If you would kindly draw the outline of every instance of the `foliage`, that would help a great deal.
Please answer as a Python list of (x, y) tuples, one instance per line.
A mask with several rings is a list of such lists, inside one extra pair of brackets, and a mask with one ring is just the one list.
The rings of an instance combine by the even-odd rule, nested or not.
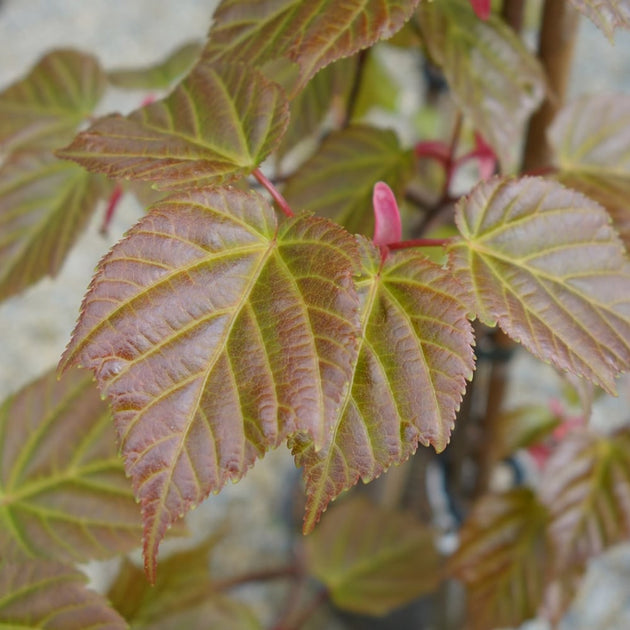
[[(187, 43), (151, 68), (104, 70), (90, 54), (72, 50), (50, 51), (21, 79), (0, 93), (0, 299), (17, 295), (46, 275), (55, 276), (96, 207), (109, 199), (108, 218), (123, 191), (152, 199), (144, 215), (101, 260), (81, 305), (78, 322), (59, 364), (60, 381), (51, 371), (7, 399), (0, 408), (0, 623), (25, 627), (263, 627), (253, 611), (230, 593), (239, 583), (290, 578), (306, 589), (315, 582), (314, 605), (327, 600), (342, 611), (381, 616), (436, 590), (442, 581), (457, 578), (467, 586), (470, 628), (519, 623), (540, 613), (556, 620), (566, 607), (590, 557), (630, 536), (630, 433), (603, 434), (587, 427), (594, 387), (614, 395), (619, 374), (630, 369), (629, 155), (630, 99), (623, 95), (585, 96), (559, 110), (548, 130), (549, 162), (526, 174), (521, 153), (528, 121), (555, 86), (544, 55), (533, 55), (510, 22), (483, 0), (353, 0), (342, 4), (329, 0), (221, 0), (205, 43)], [(493, 493), (480, 471), (455, 553), (443, 560), (435, 543), (444, 533), (413, 516), (357, 496), (344, 497), (322, 517), (332, 500), (409, 459), (416, 451), (432, 461), (475, 420), (469, 411), (475, 361), (497, 336), (508, 353), (516, 342), (575, 381), (584, 404), (577, 421), (567, 418), (563, 404), (540, 400), (486, 422), (475, 465), (486, 472), (519, 449), (530, 449), (542, 467), (541, 482)], [(158, 548), (168, 530), (227, 481), (239, 481), (259, 458), (285, 443), (301, 470), (305, 489), (304, 534), (292, 564), (234, 577), (215, 576), (210, 563), (220, 535), (158, 562)], [(378, 94), (378, 85), (398, 90), (389, 70), (385, 38), (402, 54), (438, 66), (448, 86), (448, 96), (428, 95), (420, 113), (443, 116), (447, 133), (428, 138), (383, 127), (373, 115), (380, 105), (402, 118), (397, 96)], [(87, 589), (75, 564), (126, 554), (143, 540), (144, 572), (126, 558), (105, 598)], [(107, 87), (171, 91), (125, 115), (93, 116)], [(624, 1), (573, 2), (610, 37), (630, 21)], [(477, 166), (479, 180), (457, 199), (452, 182), (470, 162)], [(299, 627), (313, 611), (287, 609), (275, 627)], [(91, 370), (102, 399), (79, 366)]]

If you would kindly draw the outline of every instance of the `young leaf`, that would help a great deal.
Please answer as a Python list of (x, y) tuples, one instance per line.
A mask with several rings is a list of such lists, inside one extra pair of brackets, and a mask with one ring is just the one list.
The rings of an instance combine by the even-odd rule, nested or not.
[(614, 376), (630, 367), (630, 267), (621, 242), (610, 226), (608, 214), (595, 202), (554, 182), (541, 178), (525, 177), (520, 179), (494, 178), (477, 186), (470, 195), (459, 202), (456, 211), (456, 222), (464, 239), (450, 246), (454, 273), (470, 290), (469, 308), (485, 323), (492, 324), (497, 321), (507, 334), (521, 343), (536, 356), (560, 368), (589, 379), (610, 392), (615, 391)]
[(139, 545), (142, 531), (139, 512), (115, 445), (115, 437), (107, 405), (101, 400), (91, 379), (78, 371), (71, 371), (59, 382), (53, 372), (49, 372), (6, 400), (0, 407), (0, 475), (0, 553), (5, 560), (29, 556), (79, 562), (107, 557), (130, 550)]
[(128, 624), (109, 606), (103, 597), (85, 587), (86, 577), (74, 568), (60, 564), (38, 560), (29, 560), (18, 564), (7, 563), (0, 565), (0, 627), (40, 630), (84, 630), (88, 628), (96, 630), (125, 630)]
[(87, 130), (79, 134), (68, 147), (58, 152), (59, 156), (74, 160), (89, 170), (103, 173), (113, 178), (137, 179), (155, 182), (155, 187), (166, 190), (221, 183), (249, 173), (271, 152), (284, 132), (288, 119), (288, 105), (280, 87), (269, 81), (258, 71), (241, 64), (206, 64), (197, 65), (190, 75), (166, 98), (143, 107), (126, 117), (115, 114), (98, 120)]
[(73, 136), (76, 128), (93, 110), (101, 97), (106, 85), (105, 75), (94, 57), (72, 50), (56, 50), (44, 56), (25, 78), (13, 84), (0, 93), (0, 149), (8, 152), (17, 148), (53, 148), (61, 146)]
[(300, 216), (277, 227), (274, 212), (261, 196), (231, 189), (184, 192), (157, 204), (101, 262), (82, 307), (81, 316), (60, 365), (78, 364), (94, 370), (100, 389), (111, 401), (126, 466), (141, 504), (145, 526), (145, 559), (149, 577), (154, 580), (157, 547), (167, 527), (230, 479), (240, 479), (257, 458), (295, 432), (306, 431), (320, 448), (329, 441), (336, 412), (356, 357), (355, 337), (358, 326), (358, 301), (351, 278), (357, 255), (355, 240), (339, 227), (321, 218)]
[(190, 42), (179, 47), (160, 63), (151, 67), (114, 70), (107, 73), (107, 77), (110, 83), (121, 88), (148, 90), (167, 89), (190, 69), (201, 53), (202, 45), (197, 42)]
[(313, 534), (305, 539), (307, 570), (326, 586), (333, 602), (341, 609), (362, 614), (382, 615), (436, 588), (440, 577), (440, 561), (433, 542), (433, 533), (411, 516), (378, 508), (362, 497), (343, 501), (329, 513)]
[(601, 552), (605, 547), (630, 537), (630, 430), (624, 429), (611, 436), (599, 436), (587, 430), (572, 432), (564, 439), (548, 461), (541, 483), (541, 497), (549, 509), (551, 516), (549, 531), (556, 553), (555, 569), (560, 574), (572, 567), (581, 565), (590, 557)]
[(458, 105), (497, 154), (505, 171), (513, 171), (524, 125), (543, 99), (545, 92), (544, 74), (537, 60), (526, 48), (518, 36), (496, 15), (491, 14), (487, 20), (480, 20), (473, 11), (468, 0), (442, 0), (438, 2), (425, 2), (420, 5), (421, 28), (426, 45), (433, 60), (441, 67)]
[(442, 450), (448, 442), (456, 411), (473, 370), (472, 329), (466, 317), (467, 311), (460, 299), (462, 290), (449, 274), (415, 250), (409, 249), (391, 253), (383, 263), (378, 249), (361, 238), (363, 274), (357, 284), (361, 301), (362, 336), (351, 383), (340, 408), (331, 445), (318, 451), (311, 440), (298, 436), (292, 441), (297, 463), (304, 467), (307, 498), (304, 531), (310, 532), (329, 502), (360, 479), (367, 483), (378, 476), (391, 465), (402, 463), (416, 449), (418, 442)]
[(630, 196), (630, 155), (626, 149), (630, 141), (630, 96), (621, 94), (584, 96), (562, 109), (555, 119), (548, 132), (549, 142), (554, 152), (555, 162), (560, 171), (558, 176), (561, 182), (586, 194), (605, 206), (627, 247), (630, 246), (630, 212), (627, 201)]
[(59, 271), (68, 252), (94, 210), (98, 201), (106, 195), (109, 187), (104, 177), (89, 174), (76, 165), (61, 161), (47, 153), (26, 153), (13, 156), (0, 168), (0, 300), (20, 292), (46, 275), (55, 276)]
[(414, 151), (401, 148), (394, 131), (379, 129), (365, 125), (355, 125), (340, 131), (331, 133), (324, 141), (316, 154), (297, 170), (287, 181), (283, 194), (293, 208), (304, 208), (335, 219), (351, 232), (372, 236), (374, 227), (372, 199), (373, 185), (380, 180), (388, 184), (397, 195), (402, 193), (405, 185), (413, 174), (414, 162)]
[(491, 13), (491, 0), (470, 0), (470, 3), (477, 17), (483, 20), (487, 20)]
[(518, 488), (500, 495), (486, 495), (474, 506), (461, 531), (460, 546), (449, 562), (449, 572), (468, 586), (468, 618), (472, 630), (484, 630), (491, 628), (516, 626), (535, 615), (543, 597), (548, 560), (551, 550), (544, 531), (548, 520), (547, 510), (530, 489)]
[(374, 245), (388, 245), (400, 241), (402, 237), (402, 227), (399, 208), (394, 194), (389, 186), (383, 182), (378, 182), (374, 185), (373, 194), (373, 202), (375, 226), (373, 239)]
[(204, 57), (212, 61), (223, 60), (240, 61), (260, 67), (269, 62), (283, 58), (298, 63), (300, 75), (289, 88), (289, 97), (294, 97), (320, 69), (339, 58), (349, 56), (385, 38), (392, 36), (411, 16), (419, 0), (352, 0), (342, 3), (332, 0), (270, 0), (263, 2), (256, 0), (223, 0), (215, 12)]
[(574, 7), (590, 19), (599, 28), (603, 31), (610, 40), (613, 40), (615, 29), (620, 27), (626, 29), (630, 28), (630, 3), (626, 0), (570, 0)]

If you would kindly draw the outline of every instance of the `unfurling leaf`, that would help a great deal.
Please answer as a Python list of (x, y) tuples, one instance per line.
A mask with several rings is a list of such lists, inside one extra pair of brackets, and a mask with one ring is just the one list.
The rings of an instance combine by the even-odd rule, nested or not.
[(405, 185), (413, 175), (414, 159), (413, 150), (402, 149), (394, 132), (363, 125), (355, 125), (340, 131), (331, 133), (322, 144), (317, 153), (298, 169), (288, 180), (283, 193), (290, 205), (297, 209), (306, 209), (334, 219), (352, 232), (359, 232), (371, 238), (373, 231), (372, 191), (375, 182), (381, 180), (389, 185), (397, 195), (403, 192)]
[(294, 97), (320, 69), (339, 58), (350, 56), (382, 39), (392, 36), (411, 16), (419, 0), (351, 0), (341, 3), (336, 0), (266, 0), (223, 0), (215, 12), (204, 57), (212, 61), (222, 60), (241, 61), (259, 67), (278, 60), (286, 60), (299, 64), (299, 75), (288, 87), (289, 96)]
[(545, 79), (541, 66), (519, 38), (498, 15), (491, 14), (487, 20), (480, 20), (473, 11), (468, 0), (442, 0), (421, 3), (419, 15), (423, 36), (432, 59), (441, 67), (459, 107), (471, 120), (474, 126), (495, 151), (505, 171), (514, 171), (518, 148), (526, 122), (542, 101), (545, 93)]
[(61, 365), (78, 364), (94, 370), (100, 389), (110, 400), (128, 472), (141, 503), (145, 527), (145, 558), (149, 578), (154, 579), (157, 547), (168, 526), (229, 479), (240, 479), (259, 456), (299, 431), (309, 434), (319, 448), (328, 443), (342, 394), (351, 376), (358, 326), (358, 301), (351, 277), (358, 258), (355, 240), (341, 228), (324, 219), (302, 215), (277, 226), (273, 210), (259, 195), (231, 189), (184, 192), (157, 204), (101, 262), (83, 304), (80, 318)]
[(80, 133), (68, 147), (58, 152), (59, 156), (74, 160), (89, 170), (106, 174), (113, 178), (136, 179), (152, 181), (158, 189), (175, 189), (221, 183), (249, 173), (271, 152), (284, 132), (288, 119), (288, 105), (280, 87), (266, 79), (260, 72), (241, 64), (198, 64), (189, 76), (166, 98), (141, 108), (126, 117), (114, 115), (99, 119), (87, 130)]
[(165, 89), (169, 87), (189, 69), (200, 55), (203, 46), (195, 41), (181, 46), (171, 53), (165, 60), (158, 64), (147, 68), (138, 68), (114, 70), (107, 73), (108, 80), (117, 87), (148, 90)]
[(85, 587), (86, 577), (72, 567), (40, 560), (29, 560), (16, 564), (8, 563), (0, 564), (0, 627), (8, 629), (57, 630), (84, 630), (88, 628), (96, 630), (125, 630), (128, 624), (109, 606), (103, 597)]
[(535, 616), (542, 601), (545, 585), (545, 578), (551, 550), (545, 531), (548, 518), (547, 510), (530, 489), (518, 488), (500, 495), (486, 495), (475, 506), (462, 527), (459, 547), (449, 562), (449, 572), (468, 586), (468, 617), (472, 630), (479, 630), (518, 625), (527, 619)]
[(314, 533), (305, 540), (307, 568), (310, 573), (325, 584), (332, 600), (340, 609), (362, 614), (382, 615), (436, 588), (440, 577), (440, 560), (433, 542), (433, 533), (411, 516), (382, 509), (361, 498), (354, 498), (343, 502), (330, 511)]
[(103, 176), (88, 174), (79, 166), (58, 160), (50, 153), (23, 153), (11, 157), (0, 169), (0, 299), (4, 299), (20, 292), (46, 275), (55, 276), (59, 271), (72, 245), (93, 212), (99, 199), (105, 196), (110, 187)]
[(469, 196), (458, 203), (455, 220), (464, 239), (450, 246), (454, 273), (469, 290), (469, 308), (486, 324), (498, 323), (509, 336), (520, 342), (536, 356), (560, 368), (589, 379), (610, 392), (614, 392), (616, 374), (630, 367), (630, 267), (621, 242), (611, 227), (607, 213), (595, 202), (554, 182), (541, 178), (525, 177), (520, 179), (492, 179), (477, 186)]
[(590, 19), (599, 28), (604, 32), (609, 39), (613, 39), (616, 28), (630, 28), (630, 3), (626, 0), (571, 0), (572, 5)]
[(122, 461), (118, 456), (110, 413), (106, 405), (100, 398), (90, 377), (72, 370), (59, 382), (53, 372), (48, 373), (9, 398), (0, 407), (0, 557), (13, 560), (28, 557), (36, 557), (78, 562), (106, 558), (139, 546), (142, 532), (139, 510), (134, 500), (130, 482), (125, 478)]
[(626, 246), (630, 247), (630, 156), (628, 149), (630, 141), (630, 96), (621, 94), (584, 96), (563, 108), (556, 117), (548, 132), (549, 140), (559, 172), (558, 179), (569, 187), (577, 189), (605, 206)]
[(548, 461), (541, 482), (541, 495), (551, 514), (549, 533), (555, 549), (555, 569), (559, 575), (572, 568), (583, 565), (588, 558), (599, 553), (605, 548), (630, 536), (630, 430), (624, 429), (610, 436), (601, 436), (586, 430), (572, 432), (564, 439)]
[(395, 196), (390, 187), (385, 182), (377, 182), (374, 187), (373, 192), (373, 203), (375, 227), (373, 241), (376, 246), (392, 244), (400, 241), (402, 237), (402, 227), (400, 213)]
[(74, 50), (56, 50), (44, 56), (25, 78), (13, 84), (0, 93), (0, 148), (9, 151), (18, 148), (57, 148), (71, 139), (77, 126), (91, 113), (101, 97), (106, 85), (105, 75), (94, 57)]
[(416, 449), (418, 442), (442, 450), (448, 442), (455, 415), (474, 366), (472, 347), (472, 328), (466, 317), (467, 311), (461, 300), (462, 290), (447, 271), (430, 262), (420, 251), (409, 249), (391, 253), (383, 263), (378, 249), (361, 238), (363, 273), (357, 284), (361, 302), (361, 320), (362, 336), (350, 386), (343, 400), (334, 429), (332, 444), (318, 451), (308, 439), (298, 435), (292, 442), (297, 464), (304, 467), (307, 498), (304, 531), (310, 532), (329, 502), (361, 479), (367, 483), (378, 476), (391, 465), (402, 463)]

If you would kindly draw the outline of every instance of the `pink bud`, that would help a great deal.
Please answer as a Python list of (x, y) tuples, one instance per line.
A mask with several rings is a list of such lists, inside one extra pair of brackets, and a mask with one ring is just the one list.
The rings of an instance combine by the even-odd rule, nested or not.
[(373, 194), (373, 202), (375, 221), (375, 225), (373, 243), (378, 246), (383, 246), (401, 241), (402, 235), (402, 230), (400, 214), (396, 199), (390, 187), (385, 182), (377, 182), (374, 187)]
[(476, 14), (479, 18), (483, 20), (487, 20), (490, 15), (491, 9), (491, 0), (470, 0), (473, 9)]

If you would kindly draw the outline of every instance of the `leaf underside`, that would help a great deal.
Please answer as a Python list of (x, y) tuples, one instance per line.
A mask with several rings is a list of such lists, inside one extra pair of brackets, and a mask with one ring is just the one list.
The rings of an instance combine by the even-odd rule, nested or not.
[(611, 227), (608, 214), (595, 202), (554, 182), (541, 178), (526, 177), (519, 179), (492, 179), (476, 187), (470, 195), (458, 203), (455, 220), (464, 239), (450, 246), (453, 272), (469, 290), (469, 308), (483, 321), (491, 325), (497, 322), (510, 337), (520, 342), (536, 356), (574, 374), (587, 378), (613, 394), (615, 387), (614, 379), (618, 373), (630, 367), (630, 266), (621, 242)]
[(547, 520), (547, 511), (530, 489), (518, 488), (500, 495), (486, 495), (475, 505), (460, 532), (460, 546), (449, 561), (449, 573), (463, 581), (468, 586), (468, 619), (473, 630), (486, 630), (490, 628), (517, 626), (528, 618), (534, 617), (542, 601), (545, 584), (544, 577), (551, 549), (545, 537), (545, 527)]
[(541, 482), (541, 495), (550, 512), (551, 518), (549, 533), (555, 549), (555, 569), (559, 575), (575, 566), (583, 566), (588, 558), (600, 553), (607, 547), (628, 538), (630, 533), (630, 430), (624, 429), (611, 436), (599, 436), (589, 431), (574, 431), (565, 438), (548, 461)]
[(50, 153), (25, 153), (12, 156), (0, 169), (0, 300), (19, 293), (46, 275), (55, 276), (59, 271), (71, 247), (91, 216), (98, 202), (106, 193), (109, 187), (104, 177), (88, 174), (79, 166), (58, 160)]
[(405, 185), (413, 175), (414, 157), (412, 150), (402, 149), (394, 132), (363, 125), (354, 125), (343, 130), (331, 133), (323, 142), (315, 155), (302, 165), (287, 181), (282, 193), (293, 208), (306, 209), (334, 219), (351, 232), (371, 236), (374, 228), (373, 210), (371, 201), (373, 186), (378, 181), (383, 181), (391, 187), (396, 195), (402, 193)]
[(277, 227), (273, 210), (259, 195), (231, 189), (184, 192), (156, 205), (101, 262), (82, 307), (80, 319), (60, 365), (78, 364), (94, 370), (101, 391), (110, 398), (126, 466), (141, 504), (145, 526), (145, 558), (149, 578), (154, 579), (157, 547), (167, 527), (229, 479), (240, 479), (259, 456), (297, 432), (306, 432), (319, 448), (329, 440), (337, 409), (355, 357), (358, 301), (351, 279), (357, 254), (355, 240), (339, 227), (321, 218), (300, 216)]
[(612, 40), (614, 36), (616, 28), (630, 28), (630, 3), (626, 0), (570, 0), (574, 7), (586, 16)]
[(545, 97), (545, 79), (541, 66), (519, 38), (498, 15), (491, 14), (487, 20), (480, 20), (471, 8), (469, 0), (442, 0), (438, 2), (425, 2), (420, 5), (420, 23), (424, 41), (433, 60), (441, 67), (457, 104), (471, 120), (475, 128), (492, 147), (499, 158), (505, 172), (514, 171), (524, 125)]
[(94, 57), (72, 50), (54, 50), (43, 57), (25, 78), (13, 84), (0, 93), (0, 148), (6, 151), (30, 148), (55, 148), (61, 146), (73, 136), (77, 125), (91, 113), (101, 97), (106, 85), (105, 75)]
[(349, 56), (381, 39), (391, 37), (410, 18), (419, 0), (351, 0), (341, 3), (336, 0), (311, 0), (307, 3), (300, 0), (223, 0), (213, 15), (213, 22), (204, 54), (205, 58), (214, 62), (221, 60), (241, 61), (259, 67), (282, 59), (297, 63), (299, 67), (298, 76), (288, 88), (290, 98), (294, 97), (320, 69), (339, 58)]
[(310, 532), (329, 502), (361, 479), (366, 483), (377, 477), (392, 464), (400, 464), (414, 452), (419, 442), (442, 450), (448, 442), (456, 413), (474, 366), (472, 347), (472, 328), (466, 316), (467, 310), (460, 298), (462, 290), (449, 274), (415, 250), (400, 251), (389, 255), (382, 267), (380, 251), (361, 238), (363, 273), (357, 284), (360, 298), (362, 335), (351, 383), (341, 405), (330, 446), (317, 450), (312, 440), (300, 435), (291, 441), (297, 465), (303, 466), (307, 497), (304, 532)]
[(103, 597), (85, 587), (85, 576), (72, 567), (40, 560), (30, 560), (16, 564), (7, 563), (0, 566), (0, 628), (43, 629), (84, 630), (88, 628), (96, 630), (125, 630), (128, 624), (109, 606)]
[(72, 370), (59, 382), (53, 372), (49, 372), (6, 400), (0, 408), (0, 556), (13, 560), (31, 556), (76, 562), (106, 558), (132, 549), (140, 544), (142, 530), (139, 512), (115, 445), (115, 437), (110, 414), (106, 404), (101, 400), (90, 377)]
[(440, 561), (434, 545), (432, 532), (411, 516), (378, 508), (365, 499), (356, 497), (344, 501), (329, 512), (312, 535), (305, 540), (307, 568), (309, 572), (326, 585), (332, 601), (341, 609), (361, 614), (382, 615), (436, 588), (440, 575)]
[(154, 182), (156, 188), (168, 190), (213, 184), (217, 185), (250, 173), (275, 147), (288, 124), (288, 104), (279, 86), (269, 81), (258, 71), (243, 64), (214, 64), (201, 63), (196, 66), (188, 77), (166, 98), (141, 108), (126, 117), (115, 114), (100, 119), (86, 131), (80, 133), (69, 146), (57, 153), (61, 157), (74, 160), (89, 170), (102, 173), (112, 178), (137, 179)]
[(567, 186), (578, 190), (602, 204), (611, 215), (614, 225), (628, 249), (630, 245), (630, 210), (628, 202), (630, 195), (630, 111), (630, 96), (622, 94), (608, 94), (582, 97), (564, 107), (556, 117), (548, 132), (549, 143), (554, 154), (554, 160), (559, 170), (558, 179)]

